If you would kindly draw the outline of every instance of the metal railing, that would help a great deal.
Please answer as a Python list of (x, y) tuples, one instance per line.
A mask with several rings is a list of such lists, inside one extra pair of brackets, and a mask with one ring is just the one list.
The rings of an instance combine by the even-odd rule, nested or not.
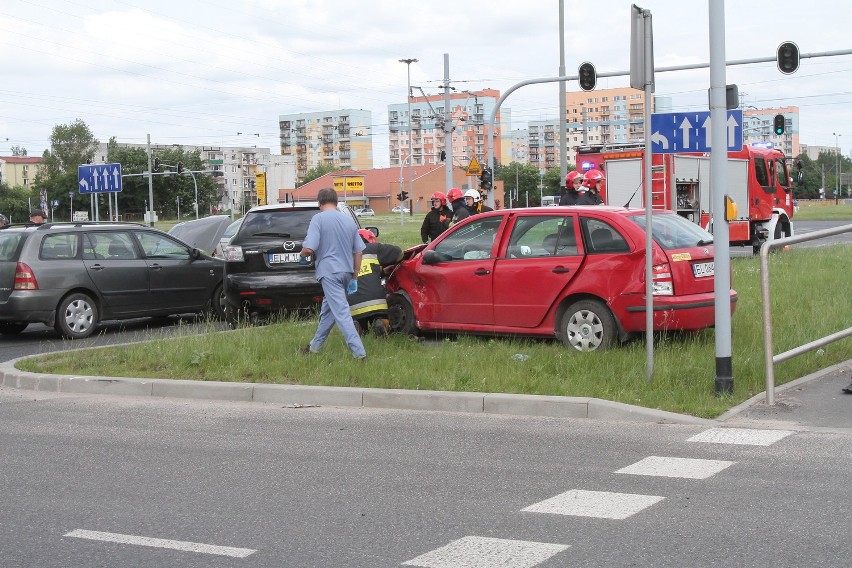
[(852, 335), (852, 327), (815, 340), (778, 354), (773, 354), (773, 345), (770, 294), (769, 253), (771, 249), (783, 247), (787, 245), (810, 241), (845, 233), (852, 232), (852, 224), (838, 227), (816, 231), (804, 235), (784, 238), (763, 243), (760, 250), (760, 267), (764, 332), (765, 371), (766, 383), (766, 403), (771, 406), (775, 404), (774, 399), (775, 382), (774, 375), (774, 365)]

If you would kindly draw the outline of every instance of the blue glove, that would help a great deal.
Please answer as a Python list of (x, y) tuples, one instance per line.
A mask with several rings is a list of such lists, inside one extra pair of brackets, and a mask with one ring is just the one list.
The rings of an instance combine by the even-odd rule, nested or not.
[(348, 295), (352, 295), (356, 293), (358, 289), (358, 283), (357, 279), (353, 278), (354, 279), (351, 279), (347, 287), (347, 293)]
[(310, 257), (304, 256), (300, 256), (299, 259), (298, 263), (301, 265), (308, 265), (310, 262)]

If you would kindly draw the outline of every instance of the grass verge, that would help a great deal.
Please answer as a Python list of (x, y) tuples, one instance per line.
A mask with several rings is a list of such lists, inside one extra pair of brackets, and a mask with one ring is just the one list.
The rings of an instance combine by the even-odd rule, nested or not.
[[(732, 322), (734, 393), (721, 397), (714, 396), (715, 364), (714, 331), (656, 334), (653, 378), (645, 379), (646, 352), (643, 337), (606, 352), (583, 354), (567, 350), (559, 341), (448, 336), (437, 342), (422, 342), (398, 335), (385, 339), (365, 336), (369, 365), (355, 364), (336, 329), (320, 354), (305, 356), (297, 351), (312, 338), (316, 323), (314, 319), (289, 319), (263, 327), (243, 328), (227, 333), (202, 333), (194, 331), (141, 344), (99, 350), (96, 357), (82, 357), (73, 351), (48, 355), (20, 363), (21, 369), (33, 372), (266, 383), (535, 394), (592, 397), (711, 418), (764, 390), (763, 326), (758, 258), (733, 259), (734, 285), (740, 297)], [(774, 351), (781, 352), (848, 327), (852, 321), (849, 281), (845, 269), (852, 264), (852, 247), (842, 245), (775, 254), (771, 260)], [(852, 338), (848, 338), (775, 366), (776, 383), (780, 384), (852, 358)]]

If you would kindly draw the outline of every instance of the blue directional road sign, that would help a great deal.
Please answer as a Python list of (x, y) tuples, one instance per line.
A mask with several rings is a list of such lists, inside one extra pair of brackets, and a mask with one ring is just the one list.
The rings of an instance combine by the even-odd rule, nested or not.
[(78, 176), (79, 194), (85, 194), (111, 192), (122, 192), (122, 184), (121, 163), (113, 163), (111, 164), (83, 165), (78, 166)]
[[(711, 152), (711, 120), (709, 111), (702, 112), (670, 113), (651, 114), (651, 140), (653, 153), (700, 152)], [(727, 142), (727, 151), (737, 151), (742, 149), (742, 137), (743, 123), (741, 110), (728, 110), (726, 122)]]

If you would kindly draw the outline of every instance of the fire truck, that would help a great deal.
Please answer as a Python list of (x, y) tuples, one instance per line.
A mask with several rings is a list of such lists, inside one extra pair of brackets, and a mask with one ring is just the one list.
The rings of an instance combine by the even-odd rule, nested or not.
[[(793, 235), (793, 202), (791, 182), (784, 154), (776, 149), (745, 145), (742, 150), (728, 153), (725, 192), (737, 205), (737, 218), (729, 221), (730, 245), (752, 246), (756, 253), (763, 242)], [(674, 153), (676, 154), (652, 154), (651, 196), (652, 208), (672, 210), (712, 232), (712, 214), (710, 188), (710, 154)], [(600, 169), (606, 177), (605, 186), (601, 194), (606, 204), (616, 206), (645, 207), (642, 183), (643, 176), (644, 146), (615, 145), (611, 146), (583, 147), (577, 149), (577, 168), (583, 170)]]

